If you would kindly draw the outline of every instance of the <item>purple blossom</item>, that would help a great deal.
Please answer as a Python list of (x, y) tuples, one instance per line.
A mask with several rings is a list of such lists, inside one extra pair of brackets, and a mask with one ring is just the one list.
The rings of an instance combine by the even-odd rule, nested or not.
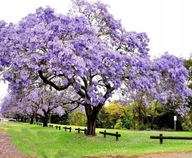
[[(170, 55), (166, 54), (156, 60), (151, 60), (148, 53), (149, 49), (148, 47), (149, 39), (145, 33), (128, 32), (122, 26), (120, 21), (115, 19), (108, 11), (107, 5), (97, 2), (90, 3), (83, 0), (72, 1), (74, 6), (70, 15), (63, 15), (55, 13), (54, 9), (50, 8), (38, 8), (36, 12), (25, 17), (17, 24), (7, 24), (1, 20), (0, 25), (0, 66), (9, 67), (4, 73), (4, 79), (10, 82), (9, 86), (12, 91), (18, 91), (26, 88), (30, 94), (24, 98), (32, 99), (38, 102), (39, 107), (35, 110), (39, 111), (39, 115), (46, 111), (48, 112), (55, 106), (59, 107), (59, 103), (65, 102), (75, 96), (77, 104), (83, 105), (86, 110), (93, 110), (92, 112), (86, 111), (88, 122), (92, 116), (87, 115), (93, 113), (93, 111), (99, 112), (102, 107), (112, 96), (119, 88), (123, 89), (124, 96), (131, 100), (142, 98), (145, 103), (151, 100), (157, 100), (164, 104), (169, 100), (175, 103), (179, 101), (184, 102), (191, 92), (187, 87), (185, 81), (187, 77), (187, 70), (184, 68), (182, 60)], [(51, 94), (47, 89), (35, 90), (37, 94), (32, 93), (30, 88), (35, 87), (39, 84), (43, 86), (42, 82), (58, 91)], [(71, 96), (63, 97), (66, 95), (61, 96), (61, 92), (71, 91), (72, 90)]]

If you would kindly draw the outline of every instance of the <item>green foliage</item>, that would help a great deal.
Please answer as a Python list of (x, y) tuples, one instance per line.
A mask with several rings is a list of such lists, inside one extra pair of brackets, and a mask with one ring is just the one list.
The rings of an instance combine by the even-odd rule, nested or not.
[[(171, 105), (163, 105), (158, 102), (152, 103), (154, 104), (150, 103), (149, 104), (148, 106), (139, 105), (139, 103), (135, 102), (134, 104), (126, 105), (124, 108), (123, 114), (121, 118), (123, 125), (123, 127), (129, 129), (131, 128), (139, 130), (144, 130), (149, 129), (158, 130), (162, 129), (164, 130), (171, 129), (175, 128), (173, 126), (173, 116), (176, 115), (176, 107), (174, 107)], [(182, 121), (181, 117), (177, 114), (178, 118), (177, 124), (177, 128), (178, 130), (182, 130), (181, 125), (181, 121)]]
[(184, 60), (184, 64), (185, 68), (189, 70), (192, 65), (192, 59), (187, 59), (189, 60)]
[(111, 121), (109, 113), (107, 112), (107, 108), (105, 105), (101, 110), (98, 116), (97, 121), (97, 127), (102, 128), (110, 128), (114, 125), (113, 124)]
[(130, 120), (126, 119), (124, 119), (123, 122), (123, 127), (127, 129), (130, 129), (132, 126), (132, 124)]
[(182, 122), (182, 127), (184, 131), (192, 131), (192, 111), (189, 112), (189, 113), (185, 115), (184, 120), (183, 124)]
[(142, 130), (140, 131), (145, 130), (147, 129), (147, 126), (143, 124), (141, 124), (138, 126), (138, 130)]
[(118, 121), (121, 117), (123, 113), (123, 106), (117, 102), (113, 102), (109, 104), (106, 108), (108, 114), (109, 114), (111, 122), (112, 122), (113, 126), (117, 123), (117, 119)]
[(154, 119), (154, 125), (156, 125), (156, 129), (158, 125), (158, 129), (165, 130), (173, 130), (174, 128), (174, 121), (173, 119), (176, 114), (177, 116), (177, 130), (182, 130), (181, 123), (181, 116), (180, 116), (176, 113), (176, 109), (173, 107), (168, 106), (170, 105), (162, 106), (164, 105), (157, 107), (156, 110), (158, 111), (159, 115), (157, 115)]
[[(106, 155), (112, 155), (115, 157), (135, 157), (141, 155), (152, 153), (165, 152), (184, 152), (191, 151), (192, 141), (190, 140), (165, 140), (163, 145), (159, 145), (159, 140), (152, 140), (148, 138), (152, 135), (158, 135), (161, 133), (166, 136), (191, 136), (191, 132), (169, 132), (135, 131), (111, 129), (106, 130), (113, 133), (118, 132), (122, 135), (120, 136), (119, 141), (115, 141), (115, 138), (111, 136), (107, 136), (106, 138), (103, 138), (103, 135), (97, 134), (97, 137), (86, 137), (83, 133), (79, 134), (74, 129), (78, 127), (72, 125), (72, 132), (66, 132), (46, 127), (44, 128), (40, 126), (34, 125), (30, 125), (26, 123), (9, 123), (5, 124), (1, 123), (0, 130), (6, 130), (10, 134), (13, 139), (13, 143), (19, 150), (28, 155), (40, 158), (46, 158), (44, 157), (53, 158), (60, 158), (64, 157), (71, 158), (79, 158), (88, 156), (91, 157), (106, 157)], [(105, 129), (97, 129), (96, 132), (102, 131)]]
[(114, 127), (116, 129), (122, 129), (123, 125), (122, 121), (121, 120), (120, 118), (118, 121), (117, 119), (117, 122)]
[(74, 112), (76, 113), (70, 115), (70, 125), (82, 126), (86, 126), (87, 118), (86, 120), (86, 115), (83, 113), (79, 111)]
[(69, 124), (69, 114), (70, 113), (66, 112), (61, 116), (57, 114), (52, 114), (50, 117), (51, 121), (50, 119), (51, 123), (61, 124), (65, 124), (65, 125)]
[(117, 122), (123, 115), (123, 106), (119, 104), (119, 103), (115, 101), (116, 102), (113, 102), (108, 105), (103, 107), (100, 112), (98, 117), (97, 124), (98, 127), (107, 128), (115, 128), (115, 126)]
[[(188, 105), (190, 109), (190, 111), (184, 116), (184, 120), (182, 124), (182, 126), (183, 130), (188, 131), (192, 131), (192, 105), (191, 107), (192, 103), (192, 97), (189, 97), (188, 100)], [(187, 83), (189, 88), (192, 89), (192, 53), (190, 59), (186, 60), (184, 60), (184, 65), (188, 70), (188, 78)]]

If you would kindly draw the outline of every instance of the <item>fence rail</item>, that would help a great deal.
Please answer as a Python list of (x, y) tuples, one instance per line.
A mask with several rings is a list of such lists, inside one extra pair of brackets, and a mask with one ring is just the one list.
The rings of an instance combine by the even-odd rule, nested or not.
[(150, 139), (159, 139), (161, 145), (162, 143), (163, 145), (163, 139), (169, 139), (182, 140), (192, 140), (192, 137), (188, 137), (176, 136), (163, 136), (163, 134), (158, 135), (160, 136), (150, 136)]
[(110, 133), (106, 132), (106, 130), (103, 132), (100, 131), (99, 133), (104, 135), (104, 138), (106, 138), (106, 135), (115, 136), (116, 137), (116, 141), (118, 141), (118, 138), (121, 137), (121, 134), (117, 133), (119, 132), (114, 133)]

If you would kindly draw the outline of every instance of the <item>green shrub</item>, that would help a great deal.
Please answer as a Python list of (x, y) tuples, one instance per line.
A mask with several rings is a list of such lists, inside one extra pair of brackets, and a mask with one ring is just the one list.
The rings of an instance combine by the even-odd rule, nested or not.
[(120, 119), (118, 120), (117, 121), (117, 122), (114, 127), (116, 129), (122, 129), (122, 125), (123, 125)]
[(182, 129), (185, 131), (192, 131), (192, 111), (189, 112), (189, 113), (185, 115), (184, 120), (185, 120), (182, 124)]
[(132, 124), (130, 120), (126, 119), (125, 121), (124, 119), (123, 126), (124, 128), (129, 129), (132, 127)]
[(147, 128), (147, 126), (143, 124), (141, 124), (138, 126), (138, 130), (146, 130)]
[(70, 125), (82, 126), (86, 126), (86, 121), (87, 123), (86, 119), (86, 115), (83, 113), (79, 111), (74, 112), (76, 113), (70, 115)]

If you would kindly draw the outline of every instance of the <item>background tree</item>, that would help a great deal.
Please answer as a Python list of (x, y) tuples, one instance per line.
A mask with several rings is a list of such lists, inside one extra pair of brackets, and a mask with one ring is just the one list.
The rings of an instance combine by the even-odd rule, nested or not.
[[(182, 126), (184, 130), (192, 130), (192, 120), (191, 122), (192, 118), (191, 120), (192, 116), (192, 97), (190, 96), (187, 101), (188, 101), (188, 104), (184, 106), (182, 106), (179, 110), (179, 111), (181, 114), (182, 117), (183, 115), (183, 119)], [(184, 64), (186, 68), (188, 71), (189, 76), (188, 76), (187, 80), (187, 84), (190, 89), (192, 89), (192, 55), (189, 59), (185, 59), (184, 62)]]
[[(18, 93), (14, 94), (10, 93), (13, 95), (8, 94), (8, 95), (4, 100), (2, 108), (3, 109), (2, 112), (4, 114), (8, 113), (10, 115), (11, 113), (17, 115), (25, 116), (25, 118), (29, 118), (31, 119), (30, 123), (32, 124), (35, 117), (39, 116), (42, 120), (43, 122), (43, 126), (47, 126), (47, 125), (49, 118), (51, 112), (56, 113), (62, 115), (64, 112), (64, 110), (57, 101), (60, 100), (56, 97), (58, 97), (57, 92), (49, 91), (41, 87), (42, 88), (37, 88), (32, 91), (18, 96)], [(23, 96), (22, 97), (22, 98), (19, 97)]]
[(87, 121), (86, 120), (86, 116), (83, 112), (76, 110), (78, 111), (76, 111), (70, 115), (70, 125), (82, 126), (86, 126)]
[(99, 127), (106, 128), (114, 128), (116, 124), (118, 121), (118, 119), (121, 123), (122, 120), (121, 119), (123, 116), (123, 106), (121, 105), (116, 101), (114, 101), (103, 107), (98, 117), (97, 124), (98, 122)]
[(5, 97), (3, 100), (1, 107), (1, 114), (2, 114), (6, 117), (11, 117), (19, 119), (18, 118), (20, 117), (22, 117), (20, 116), (25, 114), (20, 113), (20, 111), (16, 108), (18, 105), (18, 101), (17, 96), (13, 94), (10, 94), (6, 96)]
[(106, 107), (106, 111), (109, 115), (109, 119), (111, 123), (111, 127), (114, 128), (117, 122), (119, 121), (121, 122), (122, 120), (121, 119), (123, 116), (123, 106), (116, 101), (109, 103)]
[(125, 83), (125, 85), (122, 89), (122, 96), (129, 99), (129, 102), (133, 101), (137, 104), (131, 104), (135, 106), (134, 110), (138, 115), (138, 120), (139, 124), (144, 124), (144, 121), (148, 119), (148, 114), (147, 109), (148, 105), (154, 105), (158, 102), (175, 110), (175, 112), (180, 105), (187, 103), (186, 97), (191, 95), (191, 90), (187, 87), (186, 82), (187, 77), (188, 73), (185, 67), (184, 68), (183, 60), (176, 57), (167, 53), (160, 57), (154, 60), (153, 62), (149, 60), (148, 63), (151, 62), (146, 73), (144, 73), (145, 63), (139, 60), (135, 60), (135, 66), (131, 70), (138, 73), (133, 74), (132, 79), (129, 83)]

